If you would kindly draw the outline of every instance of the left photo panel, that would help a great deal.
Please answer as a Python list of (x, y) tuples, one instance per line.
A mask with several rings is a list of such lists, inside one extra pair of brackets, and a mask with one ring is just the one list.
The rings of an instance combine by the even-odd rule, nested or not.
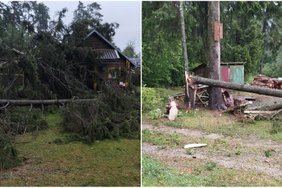
[(140, 152), (140, 100), (141, 8), (141, 2), (135, 1), (81, 1), (0, 1), (0, 186), (136, 186), (140, 186), (141, 157)]

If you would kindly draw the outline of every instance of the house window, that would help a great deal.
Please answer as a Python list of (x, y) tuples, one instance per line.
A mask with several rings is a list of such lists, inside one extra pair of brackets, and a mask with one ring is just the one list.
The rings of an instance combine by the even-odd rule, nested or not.
[(120, 72), (119, 69), (116, 68), (116, 67), (112, 67), (108, 69), (108, 79), (116, 79), (120, 76)]
[(109, 71), (108, 78), (111, 79), (117, 79), (117, 71), (111, 71), (110, 73)]

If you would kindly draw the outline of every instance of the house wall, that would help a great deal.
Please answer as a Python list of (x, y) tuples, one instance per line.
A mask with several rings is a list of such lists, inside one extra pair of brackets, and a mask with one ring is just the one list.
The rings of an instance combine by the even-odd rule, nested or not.
[[(99, 86), (101, 82), (101, 81), (110, 80), (113, 84), (118, 86), (119, 82), (124, 82), (127, 88), (129, 81), (130, 83), (131, 66), (130, 62), (126, 60), (127, 59), (122, 56), (121, 55), (119, 59), (100, 59), (101, 64), (99, 65), (100, 67), (98, 71), (101, 73), (99, 78), (94, 78), (93, 83), (93, 89), (95, 90), (99, 90)], [(96, 49), (113, 49), (113, 47), (108, 44), (97, 35), (93, 33), (93, 35), (89, 37), (84, 41), (84, 45), (91, 47), (95, 50)]]

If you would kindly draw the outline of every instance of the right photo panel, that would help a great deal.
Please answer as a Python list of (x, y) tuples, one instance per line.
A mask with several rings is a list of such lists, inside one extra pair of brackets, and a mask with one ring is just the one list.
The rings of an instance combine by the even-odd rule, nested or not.
[(142, 186), (190, 186), (282, 186), (282, 65), (282, 2), (269, 1), (265, 2), (226, 1), (222, 2), (216, 1), (205, 2), (187, 1), (159, 1), (147, 2), (142, 2)]

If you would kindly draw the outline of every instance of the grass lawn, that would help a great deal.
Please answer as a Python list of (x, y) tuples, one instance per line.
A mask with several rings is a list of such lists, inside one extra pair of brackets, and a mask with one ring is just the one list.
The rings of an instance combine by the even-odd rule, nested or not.
[(61, 121), (61, 116), (57, 114), (49, 114), (46, 116), (49, 126), (48, 130), (17, 136), (16, 141), (16, 147), (20, 155), (25, 159), (21, 165), (12, 169), (4, 170), (0, 170), (0, 185), (3, 186), (136, 186), (140, 185), (140, 141), (127, 139), (111, 140), (106, 140), (94, 143), (90, 145), (79, 142), (68, 142), (66, 134), (61, 132), (59, 125)]
[[(166, 118), (150, 119), (149, 114), (150, 112), (143, 113), (143, 122), (148, 122), (155, 125), (162, 124), (169, 126), (181, 128), (187, 128), (198, 129), (204, 131), (208, 133), (213, 133), (222, 134), (226, 136), (238, 136), (242, 137), (252, 135), (257, 136), (258, 138), (275, 140), (276, 141), (282, 142), (282, 131), (276, 134), (272, 134), (271, 132), (273, 128), (273, 121), (267, 120), (256, 121), (252, 121), (247, 119), (236, 118), (233, 115), (216, 112), (201, 108), (202, 109), (196, 109), (188, 112), (182, 111), (184, 110), (179, 111), (178, 118), (174, 121), (170, 121)], [(165, 98), (169, 95), (179, 93), (181, 88), (166, 89), (162, 88), (154, 88), (159, 96), (165, 101)], [(160, 104), (162, 112), (165, 112), (165, 103)]]

